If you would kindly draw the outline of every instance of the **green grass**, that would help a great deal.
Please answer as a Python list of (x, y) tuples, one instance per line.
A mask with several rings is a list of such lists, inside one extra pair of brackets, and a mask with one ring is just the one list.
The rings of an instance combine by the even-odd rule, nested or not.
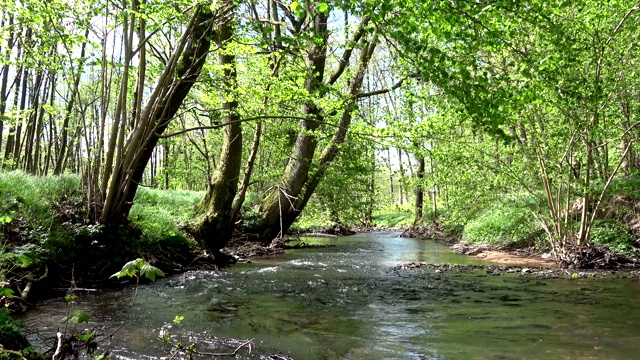
[(0, 172), (0, 216), (8, 216), (12, 218), (22, 216), (34, 227), (41, 227), (48, 228), (53, 224), (54, 203), (66, 198), (68, 203), (74, 203), (82, 201), (82, 193), (79, 175), (67, 175), (51, 177), (37, 177), (17, 171)]
[(160, 190), (145, 188), (140, 188), (137, 193), (129, 218), (132, 223), (141, 230), (146, 241), (155, 242), (165, 240), (174, 241), (187, 240), (180, 229), (190, 222), (195, 216), (194, 207), (203, 197), (206, 193), (202, 192), (179, 190)]
[(202, 198), (204, 192), (161, 190), (140, 188), (130, 214), (131, 226), (120, 226), (105, 231), (104, 226), (85, 221), (84, 216), (86, 209), (79, 176), (71, 175), (44, 177), (37, 177), (18, 171), (10, 172), (0, 172), (0, 222), (4, 228), (4, 242), (12, 245), (5, 250), (13, 252), (19, 251), (31, 257), (61, 264), (69, 264), (80, 261), (89, 262), (102, 259), (114, 262), (127, 261), (132, 256), (138, 256), (143, 254), (166, 255), (170, 258), (172, 252), (182, 254), (194, 246), (180, 229), (194, 217), (193, 207)]
[(396, 205), (383, 208), (377, 211), (373, 214), (372, 219), (375, 226), (383, 228), (408, 227), (412, 225), (414, 221), (413, 209), (409, 206), (400, 206)]

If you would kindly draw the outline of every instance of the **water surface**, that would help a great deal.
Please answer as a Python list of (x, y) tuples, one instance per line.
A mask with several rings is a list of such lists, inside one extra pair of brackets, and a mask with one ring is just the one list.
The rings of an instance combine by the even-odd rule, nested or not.
[[(394, 266), (411, 261), (433, 263), (482, 264), (487, 262), (453, 253), (448, 247), (429, 241), (397, 238), (397, 233), (373, 233), (341, 238), (307, 240), (336, 246), (327, 248), (290, 250), (283, 256), (251, 259), (252, 264), (239, 264), (220, 272), (190, 272), (140, 287), (131, 317), (110, 343), (111, 352), (120, 358), (153, 359), (168, 355), (168, 348), (158, 337), (159, 330), (177, 315), (185, 317), (180, 328), (171, 329), (204, 348), (208, 346), (217, 351), (229, 351), (246, 339), (254, 339), (252, 353), (241, 349), (238, 358), (257, 359), (272, 354), (284, 354), (297, 359), (638, 359), (640, 355), (640, 287), (638, 283), (623, 279), (546, 279), (508, 274), (493, 277), (482, 271), (472, 273), (450, 272), (437, 273), (432, 270), (393, 270)], [(104, 333), (119, 326), (128, 313), (134, 288), (80, 296), (72, 309), (84, 309), (95, 315), (89, 326), (104, 327)], [(63, 300), (53, 300), (39, 305), (38, 309), (28, 313), (24, 320), (30, 329), (40, 329), (31, 338), (45, 339), (53, 334), (68, 310)]]

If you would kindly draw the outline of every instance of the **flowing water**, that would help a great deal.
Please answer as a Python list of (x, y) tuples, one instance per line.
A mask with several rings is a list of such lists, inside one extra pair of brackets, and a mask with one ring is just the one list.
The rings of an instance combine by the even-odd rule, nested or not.
[[(238, 358), (255, 359), (271, 354), (283, 354), (299, 359), (640, 359), (640, 284), (626, 279), (548, 279), (508, 274), (492, 276), (483, 271), (467, 273), (416, 269), (393, 270), (394, 266), (411, 261), (433, 263), (482, 264), (481, 260), (455, 254), (447, 247), (434, 242), (394, 237), (398, 233), (372, 233), (340, 238), (307, 240), (336, 246), (327, 248), (290, 250), (283, 256), (253, 259), (251, 264), (238, 264), (219, 272), (191, 272), (159, 280), (152, 284), (140, 286), (131, 317), (110, 342), (111, 353), (122, 359), (157, 359), (170, 353), (167, 344), (158, 339), (159, 330), (177, 316), (185, 316), (180, 328), (174, 324), (171, 333), (197, 343), (203, 348), (210, 344), (217, 351), (231, 351), (245, 339), (253, 339), (252, 353), (245, 348), (238, 351)], [(116, 328), (126, 319), (134, 292), (133, 287), (115, 291), (106, 291), (79, 297), (72, 306), (94, 314), (90, 326), (100, 327), (105, 334)], [(22, 319), (34, 333), (31, 339), (51, 345), (51, 337), (68, 311), (64, 300), (52, 300), (41, 304)]]

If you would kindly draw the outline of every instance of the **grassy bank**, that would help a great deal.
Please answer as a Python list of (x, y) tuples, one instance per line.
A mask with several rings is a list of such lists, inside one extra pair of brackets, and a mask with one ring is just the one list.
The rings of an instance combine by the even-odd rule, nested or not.
[[(196, 254), (197, 244), (190, 240), (181, 229), (193, 216), (193, 207), (204, 194), (188, 191), (165, 191), (140, 188), (131, 211), (129, 226), (106, 229), (101, 225), (91, 223), (86, 220), (86, 202), (82, 191), (80, 178), (74, 175), (40, 178), (17, 171), (0, 172), (0, 302), (0, 343), (7, 349), (22, 349), (28, 345), (20, 324), (11, 318), (8, 304), (13, 303), (13, 307), (21, 303), (18, 299), (28, 297), (29, 301), (42, 296), (51, 296), (50, 289), (72, 287), (95, 287), (97, 281), (101, 283), (128, 261), (141, 257), (153, 262), (169, 264), (188, 264)], [(0, 352), (0, 356), (16, 356)]]
[(19, 294), (21, 288), (25, 286), (24, 280), (18, 280), (29, 274), (37, 279), (48, 268), (48, 281), (59, 287), (68, 285), (72, 270), (76, 285), (81, 286), (82, 282), (106, 278), (126, 262), (138, 257), (165, 262), (186, 262), (193, 257), (192, 250), (197, 247), (180, 228), (193, 217), (192, 208), (201, 197), (201, 193), (185, 191), (164, 191), (141, 188), (132, 208), (129, 225), (106, 229), (101, 225), (86, 221), (86, 205), (78, 176), (66, 176), (39, 178), (15, 171), (0, 173), (0, 224), (2, 228), (0, 235), (0, 281), (5, 292)]
[[(461, 239), (468, 242), (479, 244), (489, 244), (512, 248), (531, 246), (548, 247), (549, 238), (539, 219), (550, 212), (542, 196), (536, 197), (526, 194), (507, 194), (486, 205), (484, 210), (479, 212), (465, 223), (457, 225)], [(614, 252), (634, 255), (640, 253), (640, 212), (640, 177), (636, 176), (615, 179), (608, 196), (604, 198), (598, 211), (590, 233), (589, 239), (592, 244), (604, 245)], [(577, 229), (580, 224), (581, 198), (571, 200), (568, 218), (574, 218), (572, 225)]]

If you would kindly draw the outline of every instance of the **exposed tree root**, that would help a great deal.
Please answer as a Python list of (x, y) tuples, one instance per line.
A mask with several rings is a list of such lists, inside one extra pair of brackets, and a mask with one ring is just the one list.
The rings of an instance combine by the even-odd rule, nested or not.
[(640, 259), (622, 254), (615, 253), (605, 246), (599, 245), (587, 245), (589, 246), (575, 247), (566, 251), (558, 256), (558, 262), (561, 267), (589, 269), (610, 269), (633, 268), (640, 267)]

